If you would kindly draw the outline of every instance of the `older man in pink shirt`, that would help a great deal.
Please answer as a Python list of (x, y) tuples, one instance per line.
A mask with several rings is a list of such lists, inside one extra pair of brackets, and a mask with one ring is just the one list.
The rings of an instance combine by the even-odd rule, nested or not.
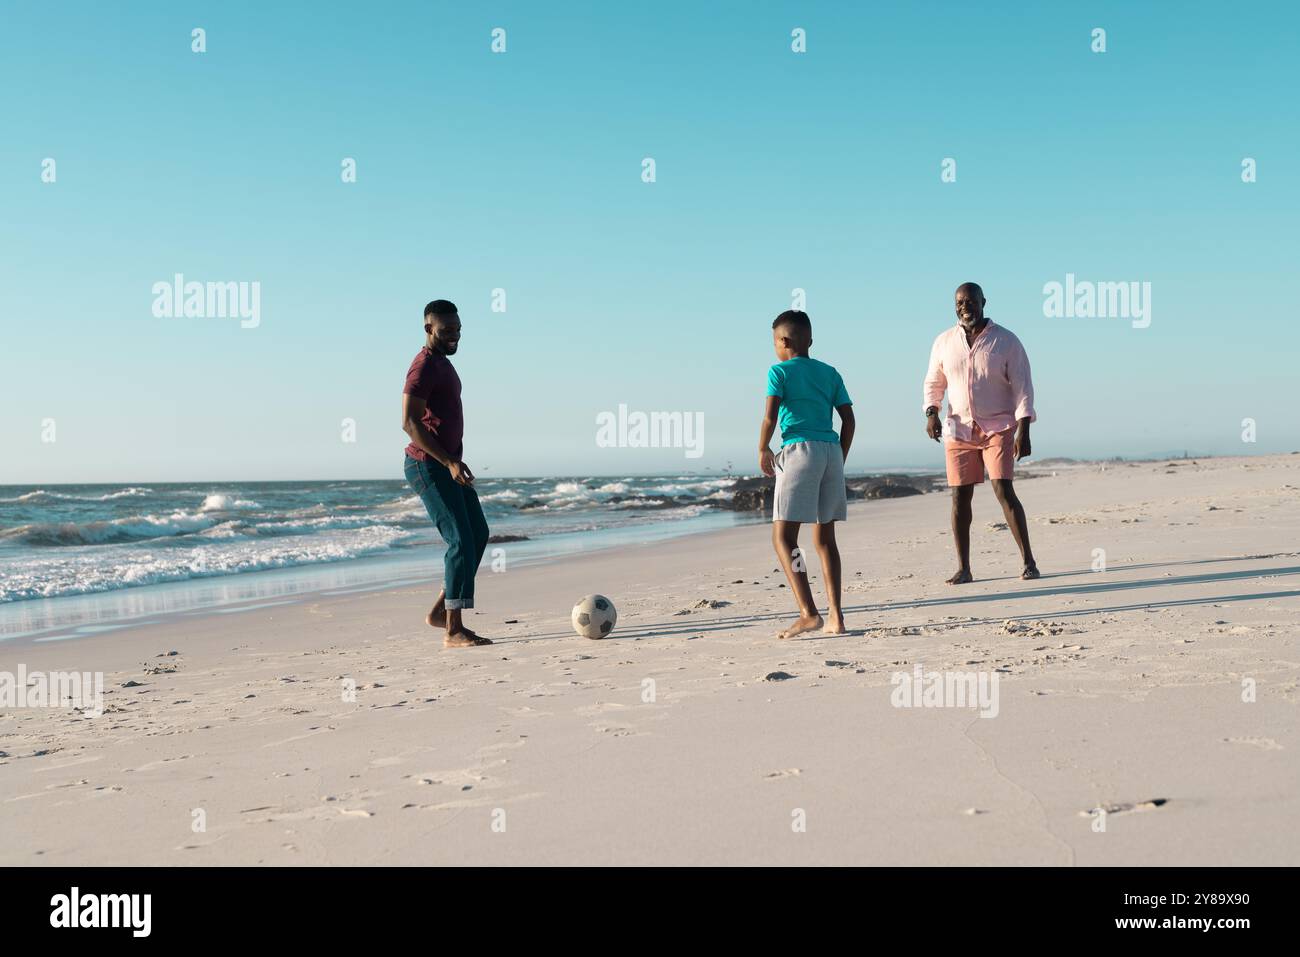
[[(1021, 342), (1011, 331), (993, 323), (984, 315), (985, 297), (979, 284), (965, 283), (956, 289), (955, 306), (959, 323), (940, 334), (934, 342), (924, 383), (925, 432), (937, 442), (946, 434), (945, 454), (948, 483), (953, 489), (952, 526), (960, 566), (946, 582), (959, 585), (973, 581), (970, 565), (970, 532), (974, 486), (983, 482), (986, 468), (994, 491), (1023, 558), (1022, 579), (1035, 579), (1040, 576), (1031, 551), (1024, 509), (1013, 488), (1014, 461), (1030, 455), (1030, 423), (1035, 420), (1030, 364)], [(946, 390), (949, 399), (946, 423), (940, 422), (939, 411)]]

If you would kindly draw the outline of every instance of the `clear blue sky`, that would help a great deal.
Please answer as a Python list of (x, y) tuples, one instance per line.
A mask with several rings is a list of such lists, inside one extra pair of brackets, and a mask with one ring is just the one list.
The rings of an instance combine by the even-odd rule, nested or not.
[[(465, 383), (468, 462), (481, 474), (633, 473), (735, 466), (752, 473), (773, 318), (802, 286), (814, 324), (814, 355), (839, 367), (858, 408), (859, 433), (849, 467), (940, 464), (940, 450), (921, 436), (920, 385), (932, 337), (952, 321), (951, 292), (964, 279), (984, 284), (990, 316), (1019, 334), (1034, 363), (1037, 456), (1134, 455), (1180, 449), (1228, 454), (1300, 449), (1294, 402), (1298, 341), (1285, 303), (1300, 256), (1300, 55), (1295, 4), (967, 3), (346, 4), (146, 3), (4, 3), (0, 47), (0, 324), (0, 483), (400, 477), (399, 387), (422, 338), (420, 307), (434, 297), (457, 301), (466, 327), (458, 365)], [(634, 409), (705, 413), (705, 457), (687, 461), (679, 450), (598, 449), (595, 416), (622, 402)], [(1152, 282), (1152, 322), (1044, 318), (1042, 286), (1071, 272), (1081, 279)], [(151, 286), (180, 272), (188, 279), (261, 282), (261, 322), (153, 317)], [(1241, 183), (1242, 157), (1258, 160), (1258, 183)], [(208, 53), (191, 53), (191, 28), (206, 28)], [(492, 288), (507, 289), (508, 312), (489, 312)], [(1258, 420), (1258, 443), (1241, 443), (1242, 418)], [(357, 159), (358, 182), (340, 182), (342, 158)], [(492, 28), (507, 29), (507, 53), (490, 52)], [(808, 53), (790, 51), (792, 28), (806, 28)], [(1092, 28), (1107, 29), (1107, 53), (1090, 51)], [(342, 418), (357, 420), (358, 442), (340, 441)], [(943, 158), (957, 159), (957, 182), (939, 181)], [(645, 156), (657, 160), (657, 183), (640, 181)], [(57, 183), (40, 182), (44, 158), (57, 160)], [(40, 442), (45, 418), (56, 420), (57, 442)]]

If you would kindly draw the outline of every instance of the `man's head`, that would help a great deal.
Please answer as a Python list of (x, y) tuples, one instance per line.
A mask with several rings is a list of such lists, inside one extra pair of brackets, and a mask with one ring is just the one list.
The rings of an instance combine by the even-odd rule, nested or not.
[(958, 287), (955, 294), (955, 310), (960, 323), (967, 328), (971, 328), (979, 324), (984, 318), (983, 308), (986, 302), (982, 289), (977, 283), (967, 282)]
[(427, 343), (428, 347), (445, 355), (453, 355), (457, 350), (461, 334), (461, 323), (456, 306), (449, 301), (439, 299), (428, 303), (424, 310), (424, 328), (428, 338)]
[(810, 318), (804, 311), (789, 310), (780, 314), (773, 322), (773, 343), (778, 359), (784, 361), (793, 357), (806, 354), (812, 343), (812, 330)]

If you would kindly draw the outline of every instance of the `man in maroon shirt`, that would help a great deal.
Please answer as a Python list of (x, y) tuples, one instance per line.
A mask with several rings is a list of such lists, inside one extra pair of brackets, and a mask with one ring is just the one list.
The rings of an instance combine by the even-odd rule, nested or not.
[(456, 353), (461, 335), (461, 323), (454, 303), (436, 299), (424, 308), (425, 345), (409, 367), (403, 392), (403, 428), (411, 440), (405, 451), (404, 473), (411, 487), (422, 500), (446, 544), (443, 587), (425, 621), (432, 627), (445, 628), (444, 647), (467, 647), (492, 644), (463, 625), (461, 609), (474, 607), (474, 579), (488, 540), (489, 529), (473, 485), (474, 476), (462, 459), (463, 417), (460, 380), (448, 357)]

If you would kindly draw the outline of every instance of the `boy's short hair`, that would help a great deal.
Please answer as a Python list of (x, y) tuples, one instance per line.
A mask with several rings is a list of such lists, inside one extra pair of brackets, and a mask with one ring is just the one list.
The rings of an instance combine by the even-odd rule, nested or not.
[(430, 316), (443, 317), (450, 316), (458, 314), (458, 310), (454, 303), (447, 300), (440, 299), (429, 302), (425, 307), (423, 315), (426, 319)]
[(806, 336), (811, 337), (812, 328), (810, 319), (806, 312), (799, 310), (787, 310), (776, 317), (772, 324), (773, 331), (784, 326), (796, 330)]

